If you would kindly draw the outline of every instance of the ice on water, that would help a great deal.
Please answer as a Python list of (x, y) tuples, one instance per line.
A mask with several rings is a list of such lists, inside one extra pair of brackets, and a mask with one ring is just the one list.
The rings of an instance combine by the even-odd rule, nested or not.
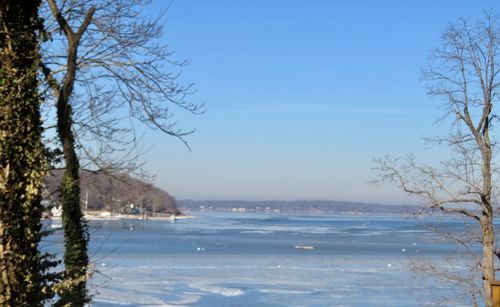
[[(123, 221), (99, 222), (99, 228), (91, 223), (91, 253), (99, 271), (91, 282), (91, 289), (95, 294), (93, 306), (351, 306), (443, 306), (440, 297), (456, 297), (461, 290), (426, 278), (413, 272), (409, 267), (409, 258), (439, 260), (452, 252), (454, 246), (437, 240), (432, 232), (413, 219), (399, 216), (361, 216), (353, 215), (291, 216), (276, 214), (247, 214), (205, 212), (197, 214), (194, 219), (181, 220), (175, 223), (130, 221), (130, 223), (145, 223), (133, 229), (120, 225)], [(314, 246), (314, 250), (299, 250), (294, 247), (300, 244)], [(448, 306), (461, 306), (465, 301), (457, 299)]]

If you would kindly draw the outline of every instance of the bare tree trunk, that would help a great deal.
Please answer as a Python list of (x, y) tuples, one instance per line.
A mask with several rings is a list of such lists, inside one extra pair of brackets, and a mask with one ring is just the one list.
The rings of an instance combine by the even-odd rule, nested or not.
[[(492, 149), (489, 133), (490, 129), (490, 115), (493, 107), (492, 103), (491, 88), (486, 87), (482, 89), (484, 94), (483, 105), (483, 118), (485, 118), (482, 129), (471, 129), (475, 138), (481, 153), (482, 161), (483, 190), (480, 196), (482, 207), (482, 217), (480, 221), (482, 236), (481, 240), (483, 245), (483, 250), (481, 264), (483, 283), (484, 300), (486, 307), (493, 307), (491, 284), (495, 280), (494, 253), (496, 249), (494, 227), (493, 221), (494, 217), (492, 201), (492, 171), (491, 167)], [(468, 121), (473, 122), (470, 118)]]
[(494, 245), (494, 235), (492, 223), (492, 215), (488, 215), (484, 217), (486, 221), (481, 223), (482, 235), (483, 249), (481, 265), (483, 280), (483, 286), (485, 306), (488, 307), (493, 307), (492, 295), (491, 288), (491, 283), (495, 280), (494, 265), (493, 259), (494, 255), (495, 246)]

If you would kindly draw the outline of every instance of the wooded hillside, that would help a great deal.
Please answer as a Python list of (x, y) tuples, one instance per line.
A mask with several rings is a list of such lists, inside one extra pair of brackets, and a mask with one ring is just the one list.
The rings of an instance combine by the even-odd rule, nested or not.
[[(84, 201), (88, 200), (88, 210), (108, 210), (117, 213), (127, 213), (134, 209), (143, 209), (149, 212), (174, 213), (179, 213), (177, 207), (175, 198), (165, 191), (153, 185), (131, 177), (127, 175), (113, 176), (101, 173), (94, 173), (86, 171), (80, 171), (80, 176), (81, 180), (80, 185), (82, 201), (82, 207), (86, 206)], [(46, 189), (45, 198), (47, 199), (58, 200), (59, 195), (58, 190), (63, 170), (54, 170), (44, 180)]]

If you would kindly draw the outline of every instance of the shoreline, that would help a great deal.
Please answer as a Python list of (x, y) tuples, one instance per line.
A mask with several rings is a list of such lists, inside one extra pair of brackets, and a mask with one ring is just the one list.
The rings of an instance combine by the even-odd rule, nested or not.
[[(129, 214), (103, 215), (90, 214), (86, 214), (83, 218), (88, 221), (107, 220), (133, 220), (156, 221), (172, 221), (179, 220), (195, 218), (193, 216), (184, 214), (178, 215), (173, 215), (151, 216), (147, 216)], [(58, 216), (53, 216), (48, 219), (60, 221), (62, 217)]]

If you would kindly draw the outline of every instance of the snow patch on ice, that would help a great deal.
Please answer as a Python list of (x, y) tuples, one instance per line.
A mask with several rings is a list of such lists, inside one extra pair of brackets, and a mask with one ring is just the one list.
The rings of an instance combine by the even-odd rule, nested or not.
[(195, 288), (205, 292), (207, 292), (215, 294), (219, 294), (225, 296), (238, 296), (244, 294), (244, 291), (240, 289), (236, 288), (231, 288), (218, 286), (206, 285), (189, 285), (193, 288)]

